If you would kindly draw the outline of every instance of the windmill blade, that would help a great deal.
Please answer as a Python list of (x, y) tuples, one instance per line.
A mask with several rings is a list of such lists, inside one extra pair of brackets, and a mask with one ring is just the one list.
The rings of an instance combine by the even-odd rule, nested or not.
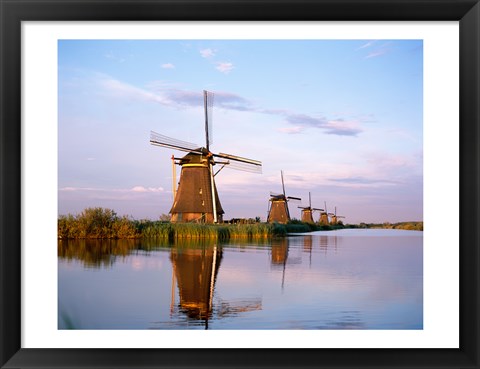
[(324, 211), (324, 209), (316, 208), (312, 208), (312, 211)]
[(345, 218), (345, 216), (337, 216), (337, 218)]
[(176, 139), (151, 131), (150, 138), (150, 143), (153, 145), (171, 148), (182, 151), (202, 153), (200, 149), (200, 146), (193, 143), (188, 142)]
[(205, 90), (203, 92), (204, 96), (204, 100), (205, 122), (206, 144), (207, 151), (209, 147), (213, 142), (213, 130), (212, 132), (213, 113), (214, 93)]
[(311, 209), (311, 194), (309, 191), (309, 206)]
[(285, 198), (289, 201), (291, 201), (297, 202), (301, 201), (301, 198), (288, 196), (288, 197)]
[(274, 193), (275, 192), (270, 192), (270, 196), (274, 197), (278, 197), (283, 196), (282, 194)]
[(228, 160), (230, 161), (227, 161), (227, 165), (226, 168), (253, 173), (262, 173), (262, 167), (260, 166), (242, 162), (232, 161)]
[(213, 156), (218, 157), (225, 159), (232, 160), (248, 164), (256, 165), (261, 167), (262, 165), (261, 161), (259, 161), (251, 159), (230, 154), (223, 153), (219, 153), (217, 154), (212, 154)]
[(281, 174), (282, 186), (283, 190), (283, 194), (286, 198), (285, 190), (284, 181), (283, 175), (283, 171), (282, 169)]

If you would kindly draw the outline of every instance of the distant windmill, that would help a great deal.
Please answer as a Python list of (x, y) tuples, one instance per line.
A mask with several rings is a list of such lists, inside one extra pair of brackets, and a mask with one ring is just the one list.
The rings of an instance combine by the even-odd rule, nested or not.
[[(259, 161), (223, 153), (214, 154), (209, 150), (212, 139), (211, 119), (214, 93), (203, 91), (204, 102), (206, 146), (202, 148), (198, 145), (165, 136), (152, 131), (150, 138), (150, 144), (186, 152), (189, 153), (181, 158), (172, 158), (172, 165), (180, 164), (181, 170), (178, 189), (175, 189), (175, 177), (173, 182), (174, 201), (170, 213), (172, 222), (199, 222), (214, 223), (221, 222), (224, 212), (220, 202), (214, 180), (215, 175), (227, 165), (233, 169), (261, 173), (262, 163)], [(215, 174), (212, 167), (217, 164), (223, 165)], [(214, 158), (221, 158), (216, 162)]]
[(343, 216), (337, 216), (336, 211), (337, 213), (336, 206), (335, 208), (335, 212), (333, 214), (331, 213), (330, 212), (331, 218), (330, 224), (335, 225), (338, 223), (338, 219), (342, 218), (346, 218)]
[(290, 219), (290, 215), (287, 202), (291, 200), (295, 200), (299, 201), (302, 199), (297, 197), (286, 196), (285, 189), (283, 174), (283, 171), (281, 171), (282, 186), (283, 190), (283, 194), (275, 194), (271, 193), (270, 196), (269, 210), (268, 213), (267, 222), (271, 223), (276, 222), (286, 224)]
[(316, 208), (312, 208), (311, 203), (311, 194), (309, 191), (309, 206), (307, 207), (298, 207), (302, 209), (301, 214), (301, 218), (302, 222), (311, 223), (313, 224), (314, 223), (313, 216), (313, 212), (316, 211), (324, 211), (324, 209)]
[(329, 223), (329, 217), (330, 213), (328, 213), (327, 206), (326, 202), (324, 202), (324, 211), (321, 212), (319, 222), (322, 225), (328, 225)]

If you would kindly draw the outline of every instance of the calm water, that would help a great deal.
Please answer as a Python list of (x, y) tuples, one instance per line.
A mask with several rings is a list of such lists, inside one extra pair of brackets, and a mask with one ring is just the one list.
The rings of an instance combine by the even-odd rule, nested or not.
[(244, 329), (423, 329), (423, 233), (414, 231), (378, 230), (341, 230), (255, 242), (232, 241), (227, 243), (178, 243), (174, 245), (150, 241), (58, 241), (58, 261), (59, 329)]

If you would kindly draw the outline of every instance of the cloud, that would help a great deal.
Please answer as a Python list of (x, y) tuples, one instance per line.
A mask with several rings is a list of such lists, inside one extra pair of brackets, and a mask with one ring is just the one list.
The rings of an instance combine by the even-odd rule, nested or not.
[(417, 167), (418, 165), (422, 163), (422, 156), (415, 153), (412, 155), (407, 155), (391, 154), (384, 152), (371, 152), (364, 155), (367, 162), (382, 171), (388, 171), (397, 172), (403, 169), (409, 169)]
[(148, 188), (141, 186), (136, 186), (130, 189), (133, 192), (143, 192), (141, 193), (150, 192), (156, 192), (154, 193), (160, 192), (164, 192), (164, 189), (161, 187), (148, 187)]
[(387, 42), (380, 45), (378, 44), (378, 40), (371, 40), (357, 48), (356, 51), (360, 50), (367, 49), (369, 50), (368, 54), (363, 58), (365, 59), (369, 59), (379, 57), (388, 53), (391, 51), (391, 42)]
[(136, 186), (126, 189), (115, 189), (103, 188), (81, 187), (63, 187), (59, 188), (59, 191), (66, 192), (108, 192), (131, 193), (152, 193), (165, 192), (164, 188), (160, 187), (153, 187)]
[(282, 116), (287, 116), (291, 114), (291, 112), (285, 109), (262, 109), (258, 111), (264, 114), (268, 114)]
[(232, 93), (224, 92), (215, 92), (215, 102), (216, 106), (218, 106), (228, 110), (246, 111), (259, 112), (255, 107), (252, 102), (238, 95)]
[(107, 91), (114, 96), (137, 100), (150, 101), (156, 102), (165, 105), (173, 105), (173, 102), (164, 96), (147, 91), (108, 77), (106, 78), (101, 78), (99, 82), (101, 86)]
[(161, 68), (166, 69), (173, 69), (176, 67), (171, 63), (164, 63), (166, 64), (162, 64), (161, 67)]
[(202, 49), (201, 48), (200, 53), (203, 58), (210, 58), (214, 56), (215, 56), (215, 51), (213, 49), (207, 48), (206, 49)]
[(166, 89), (168, 90), (162, 91), (162, 95), (165, 99), (169, 101), (171, 106), (182, 107), (188, 106), (191, 107), (198, 107), (203, 106), (203, 96), (202, 92), (194, 92), (185, 90), (177, 89)]
[(104, 56), (105, 58), (116, 61), (120, 63), (126, 62), (124, 61), (127, 59), (119, 57), (115, 55), (111, 52), (107, 52)]
[[(182, 107), (203, 107), (203, 92), (183, 90), (178, 88), (172, 88), (162, 89), (163, 86), (158, 84), (154, 86), (158, 91), (158, 96), (163, 96), (165, 101), (169, 101), (171, 106)], [(222, 91), (216, 91), (214, 94), (215, 107), (230, 110), (242, 111), (263, 112), (254, 107), (253, 103), (246, 99), (236, 94)]]
[(210, 59), (212, 64), (214, 64), (216, 69), (222, 73), (227, 74), (231, 72), (234, 68), (234, 66), (232, 62), (218, 61), (214, 61), (216, 54), (216, 50), (214, 50), (210, 48), (205, 48), (207, 49), (202, 49), (201, 48), (200, 53), (203, 58)]
[(400, 184), (398, 183), (400, 182), (387, 179), (380, 179), (361, 177), (347, 177), (343, 178), (331, 178), (330, 181), (356, 185), (393, 185)]
[(63, 187), (58, 189), (60, 190), (59, 191), (71, 192), (78, 191), (94, 191), (97, 189), (85, 187)]
[(365, 55), (365, 59), (373, 58), (376, 57), (381, 56), (387, 53), (388, 51), (387, 49), (383, 49), (381, 50), (377, 50), (370, 53), (366, 56)]
[[(355, 121), (347, 121), (343, 119), (332, 120), (328, 120), (324, 117), (315, 117), (304, 114), (287, 114), (286, 119), (288, 122), (294, 125), (297, 132), (306, 127), (310, 127), (324, 129), (326, 134), (330, 134), (344, 136), (356, 136), (363, 131), (359, 126), (359, 122)], [(292, 131), (283, 131), (287, 133), (292, 133)]]
[(347, 136), (356, 136), (363, 131), (359, 126), (359, 121), (348, 121), (341, 119), (333, 120), (327, 122), (325, 126), (327, 135), (328, 134)]
[(217, 62), (216, 65), (216, 69), (225, 74), (228, 74), (232, 69), (233, 71), (234, 67), (232, 63), (228, 62)]
[(318, 128), (325, 128), (327, 124), (327, 120), (324, 118), (317, 118), (304, 114), (291, 114), (287, 115), (287, 121), (292, 124), (301, 125), (305, 126), (305, 125)]
[(365, 59), (367, 59), (379, 57), (387, 54), (391, 52), (392, 50), (391, 46), (391, 42), (388, 42), (381, 45), (380, 45), (373, 50), (366, 56), (365, 55)]
[(393, 154), (387, 151), (377, 151), (360, 155), (360, 162), (356, 164), (355, 168), (346, 168), (349, 170), (335, 170), (329, 173), (328, 177), (328, 181), (334, 183), (339, 186), (357, 188), (375, 188), (397, 186), (407, 186), (413, 183), (417, 183), (422, 174), (422, 160), (418, 153), (402, 154)]
[[(314, 116), (302, 113), (298, 113), (283, 109), (267, 109), (260, 107), (249, 100), (239, 95), (233, 93), (220, 91), (214, 93), (215, 107), (221, 109), (265, 114), (277, 116), (282, 118), (294, 127), (287, 127), (279, 128), (279, 131), (288, 134), (299, 133), (308, 128), (314, 128), (324, 130), (326, 134), (355, 137), (363, 131), (361, 127), (362, 120), (360, 118), (356, 119), (350, 119), (338, 118), (333, 120), (322, 116)], [(203, 107), (203, 96), (201, 91), (191, 91), (180, 88), (176, 88), (162, 82), (157, 81), (149, 84), (146, 89), (139, 88), (122, 82), (107, 76), (103, 76), (99, 79), (101, 87), (113, 96), (130, 99), (142, 100), (142, 101), (159, 103), (163, 105), (179, 108), (198, 107)], [(223, 70), (226, 74), (229, 67), (225, 66)]]
[(366, 48), (368, 48), (374, 45), (377, 41), (378, 40), (371, 40), (357, 48), (356, 50), (360, 50)]
[(300, 126), (296, 126), (292, 127), (283, 127), (278, 129), (279, 132), (290, 134), (297, 134), (301, 133), (304, 129), (304, 127)]

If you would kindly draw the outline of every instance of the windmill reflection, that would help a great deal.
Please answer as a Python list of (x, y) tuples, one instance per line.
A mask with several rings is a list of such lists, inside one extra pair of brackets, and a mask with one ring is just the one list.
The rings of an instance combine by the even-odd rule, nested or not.
[(320, 236), (319, 239), (319, 243), (320, 249), (325, 255), (327, 252), (327, 251), (329, 243), (329, 236)]
[(337, 251), (337, 245), (338, 239), (337, 241), (337, 236), (320, 236), (320, 250), (322, 250), (326, 255), (327, 253), (327, 249), (333, 247), (334, 252), (336, 253)]
[(271, 248), (271, 262), (273, 266), (285, 266), (288, 256), (288, 238), (286, 237), (284, 238), (272, 239)]
[(304, 252), (309, 254), (309, 265), (311, 268), (312, 258), (313, 240), (312, 236), (311, 235), (307, 235), (303, 237), (303, 250)]
[[(214, 314), (216, 318), (231, 316), (247, 311), (258, 310), (262, 308), (261, 299), (249, 298), (251, 299), (242, 299), (235, 303), (225, 301), (221, 301), (215, 306), (213, 300), (216, 282), (223, 255), (222, 247), (215, 244), (191, 245), (177, 245), (172, 248), (170, 258), (172, 265), (172, 280), (171, 313), (173, 315), (178, 307), (179, 314), (186, 315), (189, 320), (193, 320), (202, 323), (207, 330), (209, 322)], [(178, 291), (179, 301), (177, 306), (175, 303), (175, 285), (178, 285)]]
[(276, 238), (272, 239), (271, 248), (271, 264), (273, 268), (282, 268), (282, 280), (281, 284), (282, 290), (284, 289), (286, 268), (287, 264), (298, 264), (302, 262), (300, 257), (289, 257), (289, 242), (296, 242), (296, 240), (292, 241), (287, 237), (283, 238)]
[(218, 272), (222, 257), (222, 249), (215, 245), (211, 246), (204, 246), (199, 248), (195, 248), (187, 246), (179, 246), (172, 248), (170, 258), (173, 270), (172, 287), (172, 310), (173, 308), (173, 291), (176, 280), (178, 287), (180, 301), (179, 302), (180, 311), (186, 314), (189, 318), (208, 321), (212, 311), (213, 292), (216, 277)]

